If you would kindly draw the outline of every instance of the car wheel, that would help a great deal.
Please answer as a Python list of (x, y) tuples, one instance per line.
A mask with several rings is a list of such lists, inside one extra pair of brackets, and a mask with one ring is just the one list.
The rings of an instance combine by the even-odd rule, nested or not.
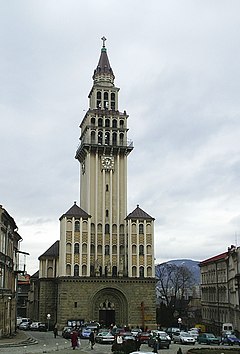
[(165, 348), (169, 349), (169, 345)]

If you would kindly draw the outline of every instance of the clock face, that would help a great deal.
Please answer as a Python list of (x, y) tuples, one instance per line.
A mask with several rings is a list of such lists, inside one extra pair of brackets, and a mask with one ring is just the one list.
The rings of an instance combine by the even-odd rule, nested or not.
[(109, 169), (107, 170), (113, 169), (114, 165), (114, 158), (111, 156), (103, 156), (102, 159), (102, 167), (105, 169)]

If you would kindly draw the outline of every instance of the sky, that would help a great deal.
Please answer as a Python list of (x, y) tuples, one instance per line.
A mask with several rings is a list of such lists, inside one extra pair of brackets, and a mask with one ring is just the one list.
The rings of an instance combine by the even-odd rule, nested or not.
[(99, 60), (102, 43), (101, 37), (105, 35), (108, 57), (115, 75), (115, 86), (120, 87), (119, 110), (128, 112), (128, 138), (134, 141), (134, 149), (128, 158), (128, 214), (138, 205), (155, 219), (155, 253), (156, 263), (177, 259), (190, 259), (200, 261), (226, 251), (231, 244), (240, 245), (240, 196), (239, 192), (240, 170), (240, 19), (240, 1), (228, 0), (87, 0), (20, 0), (0, 1), (0, 140), (1, 145), (0, 162), (0, 202), (14, 219), (22, 239), (20, 250), (31, 253), (20, 262), (27, 262), (27, 272), (32, 274), (38, 270), (38, 257), (48, 249), (60, 236), (59, 217), (69, 209), (76, 200), (79, 205), (79, 163), (74, 157), (79, 141), (80, 132), (79, 125), (88, 107), (88, 95), (92, 86), (92, 76)]

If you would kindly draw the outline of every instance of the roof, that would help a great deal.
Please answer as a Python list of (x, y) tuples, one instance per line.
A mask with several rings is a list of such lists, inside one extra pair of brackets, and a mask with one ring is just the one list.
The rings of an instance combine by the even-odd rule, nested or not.
[(54, 244), (47, 249), (47, 251), (40, 256), (39, 257), (38, 259), (40, 260), (41, 258), (52, 257), (57, 258), (59, 255), (59, 240), (57, 240)]
[(105, 46), (103, 46), (101, 50), (101, 53), (99, 61), (97, 67), (94, 72), (93, 78), (98, 74), (110, 74), (114, 76), (112, 68), (111, 68), (107, 53), (107, 50)]
[(156, 220), (148, 214), (139, 207), (139, 205), (137, 205), (136, 209), (132, 211), (133, 212), (129, 214), (126, 218), (127, 219), (139, 219), (152, 220)]
[(202, 261), (199, 265), (201, 265), (199, 266), (207, 264), (209, 263), (213, 263), (217, 261), (223, 260), (227, 257), (228, 253), (229, 252), (226, 252), (222, 253), (218, 255), (212, 257)]
[(66, 213), (65, 213), (61, 216), (59, 220), (60, 220), (64, 217), (75, 217), (80, 218), (87, 219), (91, 216), (78, 206), (77, 205), (75, 201), (74, 204)]

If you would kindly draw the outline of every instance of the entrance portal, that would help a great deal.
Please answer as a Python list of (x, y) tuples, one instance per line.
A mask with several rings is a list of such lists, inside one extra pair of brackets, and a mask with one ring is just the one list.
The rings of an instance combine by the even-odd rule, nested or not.
[(100, 323), (108, 327), (113, 324), (115, 323), (115, 310), (99, 310), (99, 323)]

